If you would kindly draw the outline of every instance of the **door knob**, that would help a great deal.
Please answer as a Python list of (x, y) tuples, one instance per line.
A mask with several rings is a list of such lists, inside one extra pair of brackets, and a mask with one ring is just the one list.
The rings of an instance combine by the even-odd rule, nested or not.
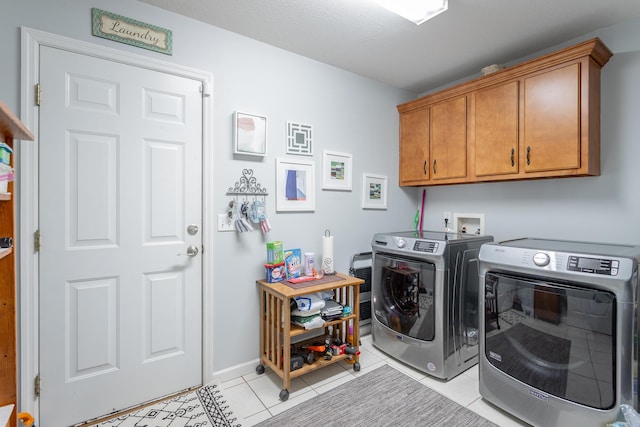
[(193, 224), (192, 224), (187, 227), (187, 232), (189, 235), (193, 235), (197, 234), (198, 230), (198, 226)]
[(182, 254), (178, 254), (178, 256), (185, 255), (185, 256), (194, 257), (199, 253), (197, 246), (193, 245), (191, 245), (187, 247), (186, 253)]

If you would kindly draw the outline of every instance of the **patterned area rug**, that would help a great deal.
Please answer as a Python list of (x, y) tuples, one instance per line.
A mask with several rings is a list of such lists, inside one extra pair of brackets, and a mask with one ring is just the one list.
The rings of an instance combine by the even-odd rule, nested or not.
[(345, 427), (369, 427), (392, 426), (412, 427), (451, 426), (494, 427), (498, 426), (466, 408), (437, 393), (426, 386), (389, 366), (385, 365), (281, 413), (256, 425), (256, 427), (281, 427), (285, 426), (318, 427), (336, 426)]
[(225, 401), (217, 384), (212, 384), (173, 398), (147, 406), (141, 409), (95, 425), (101, 427), (240, 427)]

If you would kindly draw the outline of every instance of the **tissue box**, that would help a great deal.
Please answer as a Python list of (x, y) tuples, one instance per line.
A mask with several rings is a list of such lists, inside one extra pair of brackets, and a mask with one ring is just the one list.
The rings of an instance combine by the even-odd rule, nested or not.
[(302, 265), (302, 256), (301, 249), (297, 248), (298, 249), (289, 249), (284, 251), (284, 256), (286, 269), (287, 279), (299, 277), (301, 275)]
[(266, 244), (267, 248), (267, 264), (276, 264), (284, 262), (284, 258), (283, 243), (280, 241), (275, 241), (273, 242), (269, 242)]

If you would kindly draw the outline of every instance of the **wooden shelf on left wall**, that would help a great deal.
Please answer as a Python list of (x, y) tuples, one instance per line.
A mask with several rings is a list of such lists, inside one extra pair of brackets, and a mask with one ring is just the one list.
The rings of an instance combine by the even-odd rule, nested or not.
[[(16, 350), (17, 342), (16, 293), (15, 255), (12, 248), (0, 249), (0, 314), (0, 355), (4, 356), (0, 360), (0, 413), (2, 421), (2, 427), (7, 426), (14, 427), (18, 426), (17, 415), (17, 361)], [(6, 105), (0, 101), (0, 142), (6, 143), (13, 151), (15, 140), (34, 140), (34, 136)], [(14, 182), (9, 182), (7, 186), (7, 193), (0, 194), (0, 237), (11, 237), (15, 243), (15, 214), (14, 199), (11, 194), (14, 190)], [(14, 167), (13, 155), (9, 166)]]

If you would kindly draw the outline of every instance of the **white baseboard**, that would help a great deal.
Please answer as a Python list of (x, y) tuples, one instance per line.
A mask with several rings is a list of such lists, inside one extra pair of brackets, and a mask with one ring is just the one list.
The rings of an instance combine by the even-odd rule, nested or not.
[(240, 377), (252, 374), (256, 374), (256, 366), (260, 363), (258, 358), (251, 361), (236, 365), (230, 367), (219, 371), (212, 371), (212, 378), (219, 378), (221, 382), (228, 381)]

